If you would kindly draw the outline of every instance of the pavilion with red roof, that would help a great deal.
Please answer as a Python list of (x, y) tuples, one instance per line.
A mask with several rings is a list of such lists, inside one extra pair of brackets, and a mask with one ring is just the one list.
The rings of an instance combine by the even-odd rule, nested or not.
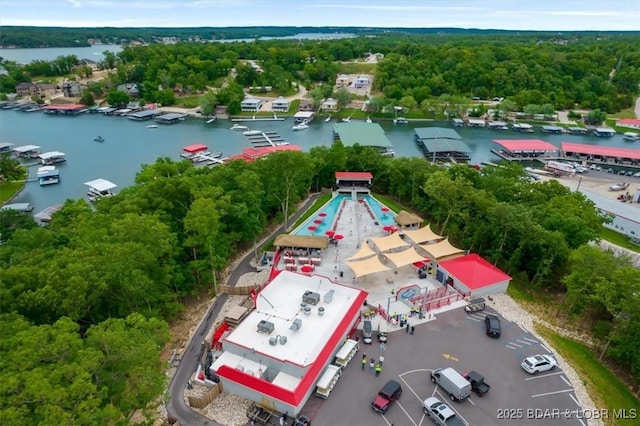
[(582, 155), (600, 157), (605, 161), (609, 158), (634, 161), (635, 160), (640, 160), (640, 150), (638, 149), (625, 148), (601, 146), (563, 142), (561, 144), (562, 150), (567, 157), (575, 155)]
[(552, 144), (539, 139), (495, 139), (494, 142), (502, 147), (501, 156), (512, 157), (538, 157), (544, 155), (549, 155), (557, 153), (558, 148)]
[(45, 113), (54, 114), (74, 115), (78, 113), (87, 107), (81, 104), (60, 104), (58, 105), (46, 105), (41, 108)]
[(628, 118), (625, 118), (617, 120), (616, 125), (616, 126), (629, 128), (634, 129), (639, 129), (640, 131), (640, 119)]
[(336, 191), (340, 194), (348, 194), (354, 197), (360, 196), (369, 195), (372, 182), (373, 176), (370, 172), (335, 172), (336, 184)]
[(505, 293), (508, 287), (511, 277), (507, 274), (477, 254), (471, 254), (444, 261), (438, 263), (438, 272), (444, 274), (444, 281), (449, 283), (460, 292), (464, 294), (470, 293), (473, 296), (480, 296), (498, 293)]

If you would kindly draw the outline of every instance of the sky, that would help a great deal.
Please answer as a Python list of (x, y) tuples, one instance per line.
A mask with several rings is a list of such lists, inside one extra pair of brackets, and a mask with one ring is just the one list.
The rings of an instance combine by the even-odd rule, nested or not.
[(434, 27), (551, 31), (592, 30), (627, 30), (640, 31), (640, 0), (448, 0), (209, 0), (0, 0), (0, 25), (80, 27), (189, 27), (300, 26), (409, 27), (425, 28)]

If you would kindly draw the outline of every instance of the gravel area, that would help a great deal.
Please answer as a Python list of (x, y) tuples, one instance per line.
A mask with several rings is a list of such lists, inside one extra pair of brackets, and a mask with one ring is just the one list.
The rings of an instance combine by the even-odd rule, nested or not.
[[(505, 294), (499, 294), (497, 295), (492, 295), (489, 301), (489, 306), (496, 310), (507, 320), (514, 322), (533, 334), (543, 343), (549, 348), (553, 348), (549, 343), (535, 332), (534, 325), (537, 322), (542, 324), (567, 337), (571, 337), (591, 345), (594, 343), (583, 336), (573, 333), (569, 333), (536, 318), (518, 305), (512, 298)], [(557, 360), (559, 365), (573, 386), (576, 397), (582, 405), (581, 409), (590, 412), (595, 412), (596, 408), (587, 391), (581, 378), (569, 364), (558, 354), (554, 354)], [(594, 426), (600, 426), (604, 424), (598, 419), (589, 419), (589, 425)]]
[(201, 410), (202, 414), (220, 424), (227, 426), (244, 426), (250, 421), (246, 414), (252, 402), (236, 395), (223, 392), (215, 399), (214, 403), (210, 404), (203, 410)]

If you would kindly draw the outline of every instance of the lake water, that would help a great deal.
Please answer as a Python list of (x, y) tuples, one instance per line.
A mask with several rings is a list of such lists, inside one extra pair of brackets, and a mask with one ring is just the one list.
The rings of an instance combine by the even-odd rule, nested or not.
[[(109, 179), (121, 188), (131, 185), (142, 164), (150, 164), (160, 157), (167, 157), (179, 161), (182, 147), (196, 143), (206, 144), (210, 150), (223, 152), (224, 156), (239, 154), (243, 148), (251, 147), (249, 140), (241, 132), (229, 130), (232, 124), (229, 120), (220, 120), (207, 125), (204, 120), (190, 119), (175, 125), (161, 125), (154, 129), (147, 129), (148, 122), (136, 122), (123, 117), (104, 116), (100, 114), (83, 114), (76, 116), (54, 116), (38, 112), (28, 113), (9, 110), (0, 110), (0, 142), (8, 142), (19, 146), (33, 144), (41, 147), (40, 152), (61, 151), (67, 154), (67, 161), (59, 166), (61, 178), (61, 184), (42, 187), (36, 182), (30, 182), (14, 202), (29, 202), (39, 211), (49, 206), (61, 203), (68, 198), (84, 198), (87, 188), (83, 183), (98, 178)], [(471, 163), (478, 164), (484, 161), (495, 162), (499, 160), (489, 149), (496, 147), (491, 139), (523, 139), (540, 138), (559, 147), (561, 141), (608, 146), (630, 147), (619, 134), (612, 138), (599, 138), (592, 136), (553, 135), (538, 133), (526, 136), (512, 131), (499, 131), (464, 127), (455, 129), (471, 149)], [(333, 125), (317, 119), (305, 131), (293, 131), (291, 118), (284, 121), (244, 122), (251, 130), (275, 131), (287, 142), (301, 146), (304, 152), (315, 146), (330, 146), (333, 141)], [(380, 122), (387, 136), (394, 146), (397, 156), (423, 156), (414, 139), (413, 128), (436, 126), (448, 127), (447, 123), (426, 122), (403, 125), (394, 125), (390, 122)], [(98, 134), (106, 140), (102, 143), (92, 141)], [(31, 177), (35, 176), (37, 165), (29, 168)]]
[(0, 48), (0, 57), (12, 61), (22, 64), (26, 64), (36, 60), (43, 60), (50, 61), (55, 59), (60, 56), (76, 55), (78, 59), (89, 59), (97, 62), (104, 58), (103, 52), (108, 51), (116, 53), (121, 51), (122, 47), (118, 45), (95, 45), (88, 47), (66, 48), (40, 48), (14, 49)]

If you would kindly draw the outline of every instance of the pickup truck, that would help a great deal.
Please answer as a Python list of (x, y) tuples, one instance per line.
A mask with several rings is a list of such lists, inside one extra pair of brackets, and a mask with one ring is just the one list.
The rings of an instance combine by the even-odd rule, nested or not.
[(434, 397), (429, 397), (423, 403), (423, 411), (436, 425), (443, 426), (466, 426), (465, 424), (456, 414), (451, 408)]
[(478, 397), (482, 397), (485, 394), (490, 390), (490, 385), (484, 382), (484, 377), (480, 374), (475, 371), (471, 371), (463, 373), (463, 377), (469, 381), (472, 386), (472, 390)]

